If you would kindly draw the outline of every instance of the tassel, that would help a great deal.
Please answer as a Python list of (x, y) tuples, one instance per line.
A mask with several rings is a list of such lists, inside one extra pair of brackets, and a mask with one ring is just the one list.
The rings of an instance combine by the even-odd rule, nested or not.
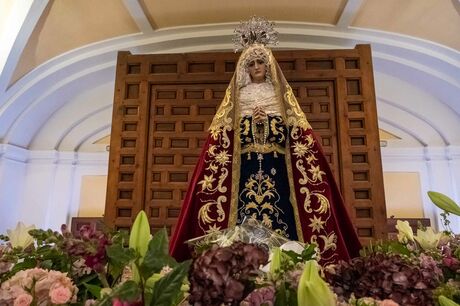
[(251, 154), (252, 153), (248, 152), (247, 160), (251, 160)]
[(274, 153), (274, 158), (278, 158), (277, 152), (275, 150)]

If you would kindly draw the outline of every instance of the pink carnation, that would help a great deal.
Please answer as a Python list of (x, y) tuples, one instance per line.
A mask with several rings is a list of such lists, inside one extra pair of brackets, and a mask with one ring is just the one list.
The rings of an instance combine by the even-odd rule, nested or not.
[(51, 302), (55, 304), (64, 304), (68, 302), (72, 296), (72, 294), (70, 290), (68, 288), (60, 286), (51, 290), (49, 294), (51, 299)]
[(14, 306), (28, 306), (32, 303), (33, 299), (33, 298), (30, 294), (24, 293), (22, 294), (20, 294), (14, 301)]

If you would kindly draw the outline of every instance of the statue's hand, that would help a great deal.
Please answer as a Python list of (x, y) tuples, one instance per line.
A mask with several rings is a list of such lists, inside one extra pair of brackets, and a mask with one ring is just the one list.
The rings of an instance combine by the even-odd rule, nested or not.
[(267, 119), (267, 115), (263, 108), (259, 106), (257, 106), (254, 108), (253, 115), (253, 121), (256, 123), (262, 122), (262, 121)]

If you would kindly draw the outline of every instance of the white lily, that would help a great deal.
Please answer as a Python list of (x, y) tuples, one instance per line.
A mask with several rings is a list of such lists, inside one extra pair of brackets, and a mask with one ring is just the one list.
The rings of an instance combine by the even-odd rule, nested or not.
[(442, 235), (442, 233), (435, 233), (431, 227), (427, 227), (425, 231), (423, 231), (419, 229), (417, 231), (417, 236), (414, 237), (415, 239), (424, 250), (435, 249), (438, 245)]
[(410, 226), (408, 221), (404, 221), (398, 220), (397, 219), (396, 228), (398, 231), (398, 236), (397, 234), (398, 241), (402, 243), (406, 243), (409, 241), (414, 241), (414, 236), (412, 228)]
[(28, 231), (34, 229), (35, 229), (35, 225), (27, 226), (23, 223), (22, 222), (18, 222), (15, 229), (13, 230), (7, 230), (7, 235), (11, 244), (13, 248), (18, 247), (20, 247), (24, 249), (31, 245), (34, 241), (33, 237), (29, 235)]

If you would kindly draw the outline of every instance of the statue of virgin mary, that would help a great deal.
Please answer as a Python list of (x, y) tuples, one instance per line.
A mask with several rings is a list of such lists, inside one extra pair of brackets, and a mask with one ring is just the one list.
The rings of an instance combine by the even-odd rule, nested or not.
[(270, 49), (264, 45), (271, 37), (273, 25), (254, 16), (248, 23), (242, 25), (245, 35), (241, 35), (241, 44), (245, 47), (239, 59), (232, 79), (209, 129), (209, 134), (191, 180), (170, 245), (171, 254), (179, 261), (190, 257), (186, 240), (238, 225), (248, 218), (257, 220), (265, 226), (289, 239), (316, 244), (319, 248), (322, 264), (334, 263), (341, 259), (347, 260), (358, 255), (361, 246), (329, 166), (308, 122)]

